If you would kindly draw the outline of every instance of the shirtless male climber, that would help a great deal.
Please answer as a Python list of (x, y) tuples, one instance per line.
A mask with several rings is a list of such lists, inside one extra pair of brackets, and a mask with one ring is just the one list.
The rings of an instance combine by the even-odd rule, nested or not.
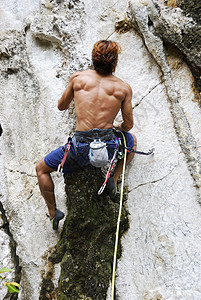
[[(112, 74), (115, 70), (120, 52), (120, 47), (117, 43), (107, 40), (101, 40), (94, 44), (92, 52), (93, 70), (87, 70), (75, 73), (71, 76), (66, 89), (58, 102), (58, 109), (62, 111), (68, 109), (71, 102), (74, 98), (75, 104), (75, 110), (77, 119), (76, 130), (74, 134), (73, 141), (68, 154), (67, 159), (63, 167), (63, 173), (68, 174), (72, 173), (74, 169), (73, 165), (68, 162), (68, 155), (75, 158), (78, 165), (82, 166), (86, 166), (90, 164), (88, 152), (82, 150), (86, 144), (84, 139), (88, 136), (93, 136), (93, 130), (97, 129), (96, 132), (103, 140), (107, 141), (114, 140), (116, 130), (123, 132), (126, 139), (126, 146), (135, 150), (137, 145), (136, 137), (131, 133), (127, 133), (133, 126), (133, 119), (131, 99), (132, 97), (132, 90), (130, 86)], [(61, 146), (44, 157), (41, 161), (37, 163), (36, 170), (40, 191), (46, 202), (48, 208), (49, 214), (53, 229), (57, 231), (59, 222), (64, 216), (63, 212), (57, 209), (56, 206), (54, 191), (54, 185), (50, 173), (56, 171), (64, 156), (64, 147)], [(116, 185), (123, 168), (123, 159), (119, 159), (115, 168), (113, 177), (109, 178), (106, 187), (111, 198), (114, 198), (116, 191)], [(114, 120), (120, 109), (124, 121), (114, 127)], [(127, 153), (126, 165), (132, 160), (134, 153)], [(76, 157), (76, 153), (80, 151), (81, 155)], [(114, 145), (109, 147), (114, 152)]]

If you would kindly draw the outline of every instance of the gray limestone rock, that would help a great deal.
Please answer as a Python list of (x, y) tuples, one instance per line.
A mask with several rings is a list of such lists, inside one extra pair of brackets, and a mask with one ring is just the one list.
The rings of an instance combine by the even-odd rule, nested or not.
[[(35, 171), (35, 163), (53, 149), (64, 144), (75, 129), (76, 119), (73, 102), (66, 112), (58, 112), (57, 103), (67, 84), (69, 77), (74, 71), (87, 69), (91, 63), (91, 49), (97, 40), (109, 38), (118, 42), (122, 49), (115, 75), (130, 84), (133, 90), (132, 102), (135, 125), (132, 131), (138, 136), (138, 150), (146, 150), (155, 147), (155, 154), (150, 157), (135, 156), (126, 172), (126, 186), (128, 186), (128, 198), (125, 204), (128, 211), (129, 227), (121, 240), (121, 246), (116, 275), (116, 294), (120, 300), (163, 299), (201, 300), (200, 270), (201, 226), (200, 186), (201, 180), (201, 166), (200, 57), (200, 2), (177, 0), (136, 0), (126, 1), (62, 0), (20, 1), (1, 1), (0, 8), (1, 19), (0, 24), (0, 121), (3, 131), (0, 140), (0, 199), (6, 219), (0, 219), (1, 229), (1, 261), (11, 268), (20, 267), (19, 277), (20, 287), (19, 300), (34, 300), (51, 295), (51, 299), (58, 300), (59, 294), (66, 295), (72, 292), (96, 300), (96, 291), (103, 294), (105, 299), (110, 299), (110, 282), (112, 242), (118, 205), (113, 203), (105, 196), (99, 201), (95, 195), (95, 187), (101, 178), (91, 169), (78, 177), (66, 178), (67, 187), (65, 192), (63, 180), (53, 173), (57, 205), (67, 216), (57, 233), (52, 231), (49, 220), (46, 216), (47, 209), (39, 191)], [(113, 228), (104, 242), (98, 225), (99, 215), (106, 219), (106, 228)], [(101, 265), (100, 258), (103, 253), (101, 246), (108, 252), (108, 260), (103, 256), (103, 264), (107, 270), (97, 275)], [(88, 271), (83, 263), (83, 255), (94, 259)], [(86, 292), (83, 278), (86, 273), (93, 285)], [(13, 242), (9, 249), (10, 238), (3, 229), (5, 225), (9, 227)], [(84, 231), (84, 241), (79, 239), (78, 230)], [(57, 251), (61, 245), (67, 251), (61, 255)], [(19, 259), (19, 264), (13, 263), (13, 252)], [(78, 220), (78, 211), (86, 217), (86, 223), (83, 218)], [(83, 199), (86, 209), (82, 210), (79, 199)], [(94, 185), (90, 186), (89, 178), (92, 173)], [(77, 268), (72, 268), (72, 259), (75, 259)], [(6, 299), (4, 290), (0, 291), (2, 299)], [(100, 245), (99, 251), (95, 246), (96, 240)], [(122, 121), (120, 113), (115, 120)], [(82, 247), (77, 247), (74, 241), (78, 241)], [(66, 190), (69, 196), (66, 206)], [(102, 286), (97, 285), (98, 281), (104, 282)], [(97, 228), (97, 235), (91, 228)]]

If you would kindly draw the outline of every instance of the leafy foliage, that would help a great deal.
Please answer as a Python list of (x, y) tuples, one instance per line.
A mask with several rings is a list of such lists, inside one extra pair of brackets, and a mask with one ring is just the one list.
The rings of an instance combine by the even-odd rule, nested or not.
[[(4, 285), (5, 286), (8, 288), (9, 293), (19, 293), (19, 284), (15, 282), (7, 282), (6, 276), (0, 276), (1, 281), (2, 280), (5, 280)], [(12, 269), (5, 267), (4, 267), (0, 269), (0, 273), (2, 273), (11, 272), (12, 270)]]

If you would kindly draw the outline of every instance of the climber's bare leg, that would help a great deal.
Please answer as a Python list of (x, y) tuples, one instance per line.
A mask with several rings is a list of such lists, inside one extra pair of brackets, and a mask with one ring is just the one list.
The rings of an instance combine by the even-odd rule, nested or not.
[[(123, 165), (124, 159), (120, 159), (122, 160), (118, 160), (114, 173), (113, 177), (114, 179), (115, 184), (117, 184), (118, 179), (121, 174), (123, 169)], [(128, 165), (134, 156), (134, 153), (131, 152), (131, 154), (130, 152), (128, 156), (127, 154), (126, 165)], [(132, 149), (136, 150), (137, 146), (137, 139), (135, 135), (131, 133), (129, 133), (133, 136), (134, 140), (134, 145)]]
[(54, 184), (52, 179), (50, 173), (54, 171), (54, 170), (50, 168), (45, 164), (44, 159), (41, 160), (41, 161), (37, 163), (36, 167), (36, 171), (39, 185), (40, 190), (42, 195), (46, 202), (48, 208), (50, 219), (54, 218), (56, 205), (54, 191)]

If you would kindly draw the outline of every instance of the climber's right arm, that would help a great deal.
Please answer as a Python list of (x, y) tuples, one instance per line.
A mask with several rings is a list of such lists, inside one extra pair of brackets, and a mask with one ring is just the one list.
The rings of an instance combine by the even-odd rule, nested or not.
[(67, 87), (62, 96), (59, 100), (58, 103), (58, 108), (60, 111), (68, 109), (70, 104), (74, 97), (74, 93), (73, 82), (75, 78), (76, 77), (77, 77), (79, 72), (74, 73), (72, 76), (71, 76)]

